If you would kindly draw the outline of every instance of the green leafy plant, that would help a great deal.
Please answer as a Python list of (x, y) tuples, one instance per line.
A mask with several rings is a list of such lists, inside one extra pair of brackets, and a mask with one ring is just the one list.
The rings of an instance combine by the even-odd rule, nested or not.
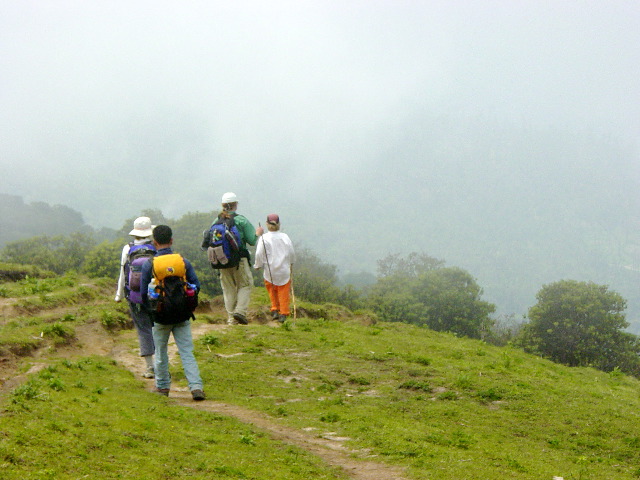
[(121, 312), (116, 311), (104, 310), (101, 314), (100, 321), (104, 328), (108, 330), (116, 330), (120, 329), (127, 328), (130, 322), (130, 320), (128, 316)]
[(219, 346), (221, 342), (217, 335), (212, 334), (206, 334), (201, 338), (201, 342), (203, 345), (210, 346)]
[(68, 339), (74, 336), (74, 330), (70, 327), (58, 322), (48, 325), (44, 327), (42, 332), (43, 336), (48, 337), (64, 339)]
[(640, 375), (640, 338), (623, 330), (630, 325), (625, 320), (624, 310), (627, 303), (619, 294), (602, 285), (571, 280), (563, 280), (543, 287), (537, 294), (538, 303), (529, 309), (529, 323), (524, 326), (516, 343), (528, 351), (540, 354), (557, 362), (572, 366), (593, 366), (604, 371), (612, 371), (617, 368), (626, 373)]

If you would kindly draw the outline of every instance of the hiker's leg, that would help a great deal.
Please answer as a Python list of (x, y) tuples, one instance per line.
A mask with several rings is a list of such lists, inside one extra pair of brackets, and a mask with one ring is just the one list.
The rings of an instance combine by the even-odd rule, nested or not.
[(149, 355), (147, 356), (143, 356), (143, 357), (145, 360), (148, 371), (153, 371), (154, 367), (154, 357), (153, 355)]
[(236, 323), (232, 315), (235, 310), (237, 301), (237, 286), (235, 276), (235, 268), (226, 269), (220, 270), (220, 279), (223, 292), (223, 297), (226, 311), (227, 311), (229, 323)]
[(277, 293), (279, 305), (279, 311), (281, 315), (290, 316), (290, 294), (291, 280), (288, 283), (282, 286), (277, 286)]
[(153, 337), (156, 351), (155, 358), (155, 383), (157, 388), (166, 389), (170, 388), (171, 382), (171, 376), (169, 370), (168, 347), (168, 342), (172, 327), (172, 325), (163, 325), (155, 323), (153, 327)]
[(271, 303), (271, 307), (270, 308), (271, 312), (277, 311), (279, 312), (278, 298), (277, 293), (277, 287), (265, 279), (264, 281), (267, 292), (268, 292)]
[(173, 335), (179, 353), (185, 376), (187, 380), (190, 391), (198, 389), (201, 390), (203, 386), (198, 365), (195, 358), (193, 350), (194, 349), (191, 328), (191, 320), (186, 321), (173, 326)]
[(140, 304), (131, 303), (129, 304), (131, 317), (137, 332), (140, 350), (140, 356), (144, 357), (153, 355), (155, 353), (152, 329), (153, 323), (148, 313)]
[(236, 271), (237, 293), (237, 301), (234, 311), (245, 316), (247, 315), (248, 308), (250, 301), (250, 297), (253, 285), (253, 279), (250, 266), (247, 258), (242, 258)]

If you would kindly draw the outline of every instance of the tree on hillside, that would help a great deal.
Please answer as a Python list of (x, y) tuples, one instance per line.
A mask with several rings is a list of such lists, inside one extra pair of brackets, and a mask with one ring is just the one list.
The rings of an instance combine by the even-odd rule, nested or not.
[(638, 337), (622, 330), (629, 326), (625, 319), (626, 302), (618, 293), (609, 290), (607, 286), (572, 280), (565, 280), (543, 286), (537, 295), (537, 303), (529, 309), (529, 323), (524, 326), (516, 342), (528, 351), (539, 354), (559, 363), (571, 366), (592, 366), (604, 371), (611, 371), (617, 367), (624, 372), (636, 375), (640, 374), (640, 342)]
[(382, 320), (403, 322), (426, 326), (437, 331), (446, 331), (474, 338), (481, 338), (484, 332), (489, 329), (492, 323), (489, 315), (495, 311), (495, 305), (481, 300), (482, 290), (471, 275), (463, 269), (455, 267), (443, 267), (444, 262), (425, 255), (412, 253), (405, 260), (393, 254), (379, 262), (379, 280), (371, 289), (368, 296), (368, 304), (379, 315)]
[(357, 289), (367, 288), (371, 285), (375, 284), (377, 277), (373, 274), (364, 270), (359, 272), (350, 272), (343, 275), (341, 279), (341, 285), (350, 285)]
[(107, 277), (117, 280), (120, 272), (120, 263), (122, 251), (124, 245), (119, 239), (111, 242), (106, 241), (94, 246), (86, 255), (82, 270), (86, 274), (91, 277)]
[(377, 261), (377, 266), (378, 276), (382, 278), (397, 275), (412, 277), (416, 277), (424, 272), (443, 267), (446, 262), (423, 253), (412, 252), (405, 258), (401, 257), (400, 254), (391, 254), (384, 258)]
[(213, 271), (208, 260), (206, 252), (201, 249), (204, 230), (209, 228), (217, 216), (217, 212), (213, 211), (204, 213), (200, 212), (190, 212), (184, 215), (179, 220), (171, 220), (169, 224), (173, 231), (175, 252), (182, 254), (191, 262), (200, 280), (203, 290), (210, 295), (218, 295), (222, 293), (217, 273)]
[(95, 244), (94, 236), (84, 233), (73, 233), (68, 236), (56, 236), (52, 237), (46, 236), (34, 237), (24, 240), (9, 243), (2, 251), (2, 259), (10, 263), (35, 265), (59, 274), (72, 270), (79, 271), (87, 254)]
[(293, 267), (293, 279), (295, 294), (299, 297), (309, 301), (318, 303), (331, 302), (336, 302), (340, 294), (340, 290), (337, 286), (337, 266), (325, 263), (311, 250), (307, 248), (296, 246), (296, 261)]
[(432, 329), (438, 331), (447, 331), (474, 338), (480, 338), (484, 332), (491, 326), (492, 322), (489, 316), (496, 310), (494, 305), (481, 299), (482, 290), (470, 273), (458, 267), (448, 267), (428, 271), (420, 275), (410, 291), (419, 302), (427, 307), (427, 319), (426, 324)]
[(121, 236), (123, 238), (129, 239), (129, 232), (132, 230), (135, 219), (142, 216), (145, 216), (150, 218), (153, 225), (165, 224), (171, 226), (173, 221), (165, 217), (161, 210), (157, 209), (143, 209), (140, 214), (125, 220), (122, 226), (118, 232)]
[(51, 236), (66, 235), (72, 232), (80, 232), (87, 233), (92, 231), (91, 227), (85, 224), (80, 213), (68, 207), (60, 205), (51, 206), (43, 202), (37, 202), (25, 204), (21, 197), (12, 195), (0, 194), (0, 223), (2, 227), (0, 231), (0, 247), (10, 242), (43, 235)]

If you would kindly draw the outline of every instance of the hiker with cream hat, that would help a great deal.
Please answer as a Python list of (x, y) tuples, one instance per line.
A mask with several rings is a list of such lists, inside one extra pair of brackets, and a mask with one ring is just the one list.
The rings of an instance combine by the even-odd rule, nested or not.
[(143, 305), (140, 289), (141, 266), (151, 257), (157, 253), (152, 240), (153, 226), (149, 217), (144, 216), (136, 218), (133, 224), (133, 229), (128, 233), (133, 237), (133, 241), (124, 246), (121, 254), (120, 271), (115, 301), (119, 302), (125, 297), (129, 304), (129, 312), (137, 332), (141, 356), (146, 360), (146, 370), (142, 375), (146, 378), (154, 378), (154, 357), (155, 349), (153, 340), (152, 329), (153, 322)]

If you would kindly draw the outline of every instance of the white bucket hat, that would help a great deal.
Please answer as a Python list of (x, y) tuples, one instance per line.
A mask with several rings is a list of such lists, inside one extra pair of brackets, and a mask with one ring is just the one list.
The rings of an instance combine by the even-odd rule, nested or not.
[(137, 237), (148, 237), (152, 235), (153, 229), (155, 226), (151, 224), (151, 221), (149, 217), (138, 217), (134, 222), (134, 229), (128, 234)]
[(231, 192), (226, 192), (222, 197), (221, 203), (224, 204), (233, 203), (238, 202), (238, 199), (235, 193)]

